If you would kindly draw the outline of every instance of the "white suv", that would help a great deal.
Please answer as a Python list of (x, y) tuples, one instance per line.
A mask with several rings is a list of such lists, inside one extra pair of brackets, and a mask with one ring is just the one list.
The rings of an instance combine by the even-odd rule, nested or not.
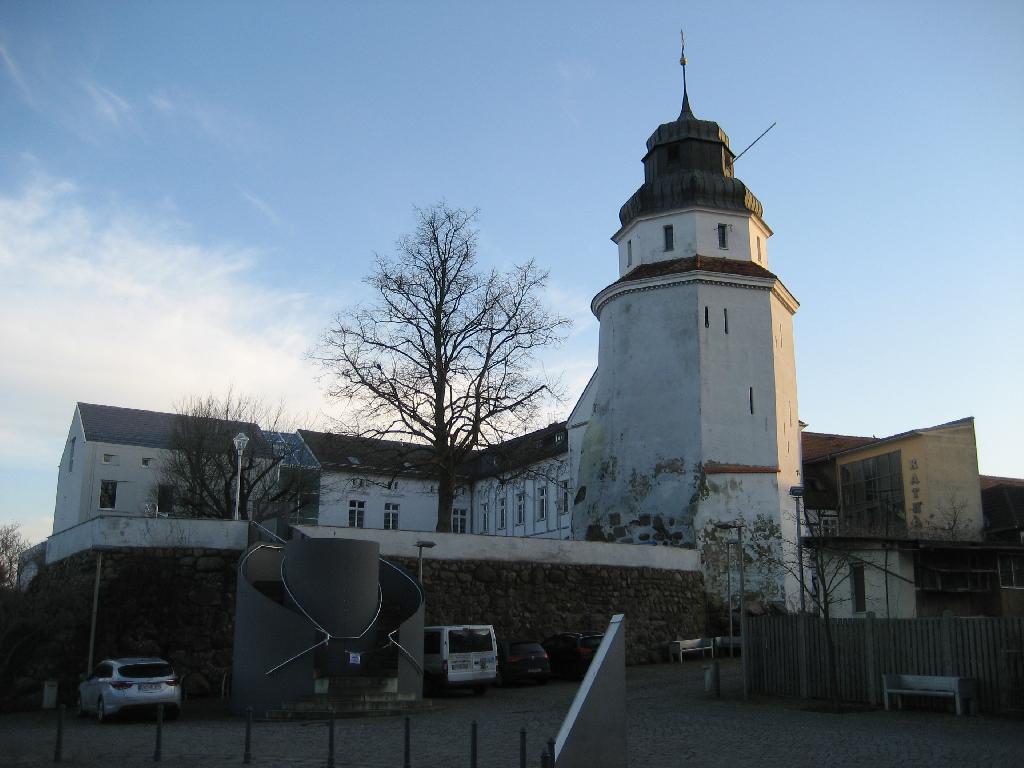
[(177, 717), (181, 706), (181, 684), (172, 667), (167, 661), (157, 658), (123, 658), (104, 660), (98, 664), (90, 676), (79, 684), (78, 713), (81, 718), (94, 713), (99, 723), (127, 708), (154, 708), (158, 705), (164, 705), (166, 718), (172, 720)]

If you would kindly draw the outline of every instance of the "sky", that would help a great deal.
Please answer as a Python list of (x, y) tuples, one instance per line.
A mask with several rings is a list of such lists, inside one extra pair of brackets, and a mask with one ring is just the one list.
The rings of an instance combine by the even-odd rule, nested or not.
[(641, 184), (644, 142), (657, 126), (678, 116), (681, 97), (678, 29), (686, 28), (690, 104), (699, 118), (717, 120), (738, 152), (774, 122), (777, 126), (736, 164), (736, 173), (760, 199), (770, 228), (769, 265), (801, 303), (795, 326), (801, 418), (811, 431), (883, 436), (973, 415), (981, 473), (1024, 477), (1022, 250), (1016, 230), (1024, 156), (1024, 4), (1017, 2), (558, 2), (489, 3), (67, 2), (7, 0), (0, 7), (0, 476), (6, 491), (0, 522), (18, 522), (32, 542), (50, 534), (58, 464), (77, 401), (170, 411), (187, 396), (233, 390), (284, 401), (303, 427), (336, 415), (306, 354), (336, 312), (368, 296), (361, 279), (415, 222), (415, 208), (439, 202), (479, 210), (481, 264), (502, 269), (531, 258), (550, 272), (546, 301), (575, 322), (567, 341), (538, 361), (565, 384), (567, 401), (546, 416), (564, 419), (596, 365), (598, 328), (588, 302), (616, 276), (617, 210)]

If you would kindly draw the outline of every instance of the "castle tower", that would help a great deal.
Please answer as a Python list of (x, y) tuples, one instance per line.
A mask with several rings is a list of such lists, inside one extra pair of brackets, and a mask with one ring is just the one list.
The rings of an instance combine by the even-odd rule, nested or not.
[[(795, 506), (788, 489), (800, 483), (800, 443), (792, 321), (799, 304), (769, 267), (767, 242), (772, 233), (762, 217), (762, 205), (735, 175), (729, 140), (717, 123), (695, 117), (685, 91), (685, 58), (682, 111), (677, 119), (659, 126), (647, 141), (643, 184), (619, 211), (620, 229), (611, 237), (618, 247), (619, 279), (598, 293), (590, 305), (600, 324), (598, 369), (570, 419), (572, 461), (576, 468), (577, 495), (573, 510), (574, 539), (702, 547), (718, 522), (744, 519), (746, 526), (778, 526), (778, 541), (795, 541)], [(784, 585), (782, 573), (763, 574), (760, 588), (770, 600), (796, 595), (795, 584)]]

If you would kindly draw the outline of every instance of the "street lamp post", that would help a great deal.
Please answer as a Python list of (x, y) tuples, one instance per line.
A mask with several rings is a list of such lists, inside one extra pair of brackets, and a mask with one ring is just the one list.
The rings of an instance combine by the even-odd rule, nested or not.
[(803, 551), (802, 536), (801, 505), (801, 499), (804, 491), (803, 486), (796, 485), (789, 489), (790, 496), (794, 498), (796, 510), (796, 543), (799, 589), (799, 593), (800, 613), (806, 612), (805, 591), (805, 581)]
[(249, 441), (248, 436), (241, 431), (233, 440), (237, 453), (238, 461), (237, 468), (234, 513), (233, 519), (237, 521), (240, 517), (241, 474), (242, 472), (242, 455)]
[(743, 697), (746, 701), (748, 697), (748, 640), (747, 619), (745, 607), (745, 583), (744, 560), (743, 529), (744, 525), (742, 519), (729, 523), (716, 523), (715, 527), (721, 529), (735, 529), (737, 534), (740, 592), (739, 599), (741, 643), (741, 661)]
[(419, 540), (414, 543), (418, 548), (418, 579), (422, 586), (423, 576), (423, 549), (425, 548), (429, 549), (435, 547), (435, 542), (427, 540)]

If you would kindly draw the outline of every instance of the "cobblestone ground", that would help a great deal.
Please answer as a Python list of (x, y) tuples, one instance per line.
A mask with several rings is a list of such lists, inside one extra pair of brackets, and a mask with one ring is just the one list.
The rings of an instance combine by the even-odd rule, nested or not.
[[(885, 712), (876, 710), (833, 714), (808, 709), (806, 702), (763, 698), (742, 702), (738, 662), (723, 661), (722, 698), (713, 700), (704, 693), (701, 661), (640, 667), (627, 669), (630, 768), (653, 766), (692, 766), (696, 768), (848, 766), (945, 768), (1024, 766), (1024, 720), (989, 716), (962, 717), (926, 711)], [(484, 698), (456, 694), (436, 700), (439, 710), (412, 716), (412, 765), (418, 768), (469, 766), (470, 721), (479, 722), (479, 768), (513, 768), (518, 765), (519, 728), (528, 729), (528, 765), (536, 767), (546, 738), (554, 735), (577, 689), (574, 683), (554, 681), (547, 686), (492, 689)], [(192, 702), (179, 721), (165, 724), (161, 762), (168, 767), (241, 765), (245, 721), (225, 715), (212, 702)], [(101, 726), (69, 716), (64, 730), (64, 764), (118, 768), (153, 764), (155, 726), (152, 718), (135, 718)], [(325, 766), (327, 761), (327, 725), (320, 723), (254, 723), (253, 766)], [(336, 721), (336, 766), (402, 767), (402, 717)], [(52, 711), (0, 717), (0, 766), (53, 765), (56, 716)]]

